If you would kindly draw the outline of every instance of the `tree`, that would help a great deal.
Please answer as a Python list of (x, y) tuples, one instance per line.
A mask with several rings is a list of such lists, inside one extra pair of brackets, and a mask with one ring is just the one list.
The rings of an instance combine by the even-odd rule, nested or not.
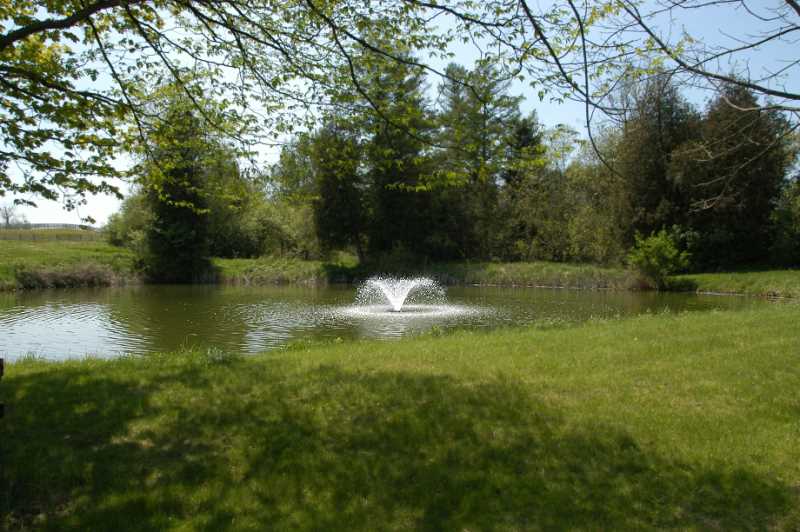
[(122, 203), (119, 211), (111, 215), (104, 229), (105, 237), (111, 245), (128, 247), (141, 256), (144, 248), (146, 231), (152, 222), (152, 213), (146, 195), (138, 188), (132, 190)]
[(426, 189), (429, 167), (428, 152), (433, 125), (424, 96), (424, 79), (420, 71), (406, 64), (389, 61), (366, 63), (364, 79), (365, 94), (382, 109), (383, 117), (362, 113), (360, 117), (364, 139), (364, 160), (369, 189), (367, 198), (369, 213), (368, 238), (370, 255), (375, 257), (392, 252), (399, 248), (417, 254), (428, 254), (432, 251), (426, 238), (431, 224), (430, 195)]
[(153, 218), (146, 232), (147, 252), (144, 258), (144, 266), (147, 276), (153, 281), (171, 283), (191, 282), (207, 278), (210, 273), (208, 230), (207, 196), (204, 192), (205, 172), (216, 165), (213, 157), (219, 154), (204, 132), (202, 122), (188, 102), (179, 97), (169, 101), (164, 112), (164, 119), (148, 132), (147, 158), (141, 164), (145, 194)]
[[(128, 119), (143, 127), (151, 117), (143, 88), (169, 79), (195, 102), (212, 95), (227, 103), (226, 113), (243, 126), (234, 136), (244, 141), (262, 140), (250, 131), (255, 123), (278, 135), (349, 93), (365, 93), (353, 59), (360, 54), (404, 64), (450, 79), (431, 64), (448, 55), (449, 44), (476, 42), (488, 64), (496, 64), (502, 78), (521, 76), (544, 98), (580, 100), (586, 104), (586, 121), (590, 124), (596, 110), (608, 116), (619, 116), (610, 98), (623, 79), (665, 71), (679, 82), (716, 90), (721, 83), (733, 83), (750, 90), (759, 98), (771, 97), (771, 107), (791, 112), (793, 127), (798, 126), (800, 92), (793, 81), (800, 64), (788, 42), (799, 29), (800, 3), (790, 0), (738, 9), (740, 3), (727, 0), (656, 0), (644, 4), (630, 0), (548, 2), (536, 5), (528, 0), (500, 2), (342, 0), (324, 3), (316, 0), (214, 2), (209, 0), (101, 0), (56, 2), (4, 0), (0, 3), (0, 103), (0, 191), (57, 198), (64, 190), (68, 209), (83, 201), (87, 194), (117, 191), (112, 179), (125, 175), (112, 161), (120, 145), (117, 124)], [(685, 15), (725, 24), (727, 14), (736, 10), (751, 23), (738, 25), (747, 33), (732, 36), (728, 43), (710, 41), (669, 27)], [(186, 74), (196, 68), (212, 70), (213, 78), (201, 83)], [(756, 68), (755, 49), (764, 49), (775, 64)], [(377, 116), (384, 116), (378, 102), (367, 102)], [(431, 61), (407, 58), (414, 50)]]
[(356, 250), (360, 261), (364, 261), (365, 255), (363, 240), (365, 229), (364, 194), (361, 184), (361, 148), (352, 132), (347, 130), (345, 126), (332, 117), (315, 136), (311, 151), (311, 162), (316, 178), (317, 196), (313, 203), (314, 209), (314, 221), (317, 235), (325, 250), (352, 245)]
[(673, 153), (680, 146), (696, 138), (698, 134), (700, 117), (696, 111), (682, 96), (672, 80), (668, 76), (660, 75), (650, 79), (646, 84), (625, 87), (629, 92), (623, 94), (629, 111), (623, 123), (621, 140), (617, 147), (618, 152), (614, 167), (624, 178), (631, 208), (628, 239), (630, 243), (635, 232), (647, 234), (676, 225), (685, 225), (689, 210), (689, 203), (682, 174), (673, 171), (671, 164)]
[(739, 264), (763, 263), (767, 261), (772, 239), (771, 213), (780, 194), (787, 174), (797, 154), (791, 143), (790, 126), (778, 111), (760, 106), (751, 91), (738, 85), (726, 85), (708, 107), (702, 120), (699, 137), (680, 147), (673, 156), (673, 172), (682, 183), (689, 201), (689, 212), (685, 225), (695, 233), (692, 252), (695, 265), (706, 268), (729, 267)]
[(15, 204), (4, 204), (0, 206), (0, 219), (7, 228), (16, 222), (17, 214), (17, 210)]
[(785, 182), (775, 209), (772, 214), (772, 219), (774, 234), (772, 247), (770, 251), (773, 263), (789, 267), (800, 267), (800, 175)]
[[(575, 261), (608, 264), (619, 264), (625, 256), (629, 243), (628, 238), (631, 215), (631, 207), (624, 177), (612, 171), (598, 159), (597, 155), (588, 145), (584, 145), (566, 169), (568, 187), (571, 204), (568, 226), (569, 240), (569, 259)], [(598, 144), (603, 153), (612, 157), (609, 162), (616, 167), (616, 160), (612, 158), (619, 152), (620, 132), (613, 130), (605, 130), (598, 136)]]
[[(0, 9), (0, 129), (5, 147), (0, 153), (0, 193), (37, 194), (53, 200), (66, 190), (66, 206), (71, 209), (89, 194), (118, 191), (110, 179), (126, 175), (112, 163), (116, 150), (127, 147), (119, 141), (118, 124), (130, 120), (144, 138), (148, 122), (158, 118), (147, 105), (146, 87), (169, 80), (203, 115), (202, 99), (215, 97), (224, 103), (226, 116), (242, 127), (228, 134), (247, 143), (261, 138), (250, 127), (255, 122), (277, 135), (305, 118), (299, 111), (323, 108), (338, 94), (352, 91), (352, 80), (338, 74), (357, 48), (383, 57), (387, 56), (358, 36), (366, 33), (355, 28), (375, 28), (374, 33), (406, 50), (428, 44), (439, 50), (445, 39), (426, 32), (417, 14), (425, 8), (411, 4), (318, 3), (312, 0), (256, 3), (239, 0), (224, 3), (196, 0), (49, 2), (3, 0)], [(213, 74), (201, 80), (190, 74), (199, 69)]]
[(272, 196), (300, 203), (313, 200), (317, 194), (316, 183), (312, 166), (312, 152), (315, 139), (313, 135), (307, 132), (301, 132), (282, 147), (278, 161), (271, 167), (268, 179), (268, 190)]
[(437, 168), (444, 186), (452, 188), (448, 193), (453, 198), (451, 215), (455, 231), (461, 231), (461, 252), (463, 257), (489, 258), (498, 251), (493, 244), (502, 228), (496, 215), (499, 202), (499, 193), (502, 182), (513, 184), (520, 169), (513, 166), (535, 155), (530, 151), (540, 141), (535, 116), (524, 119), (520, 118), (519, 105), (521, 98), (509, 95), (510, 82), (499, 78), (498, 74), (490, 65), (479, 63), (471, 73), (457, 64), (449, 65), (446, 72), (448, 77), (439, 89), (440, 110), (439, 117), (440, 130), (438, 143), (445, 148), (437, 155)]

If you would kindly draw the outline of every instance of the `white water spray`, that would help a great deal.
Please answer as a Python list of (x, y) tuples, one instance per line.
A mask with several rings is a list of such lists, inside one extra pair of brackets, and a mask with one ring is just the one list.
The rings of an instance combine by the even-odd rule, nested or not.
[(410, 297), (414, 300), (422, 299), (427, 302), (440, 301), (444, 298), (444, 292), (440, 285), (430, 278), (413, 278), (409, 279), (401, 278), (377, 278), (369, 278), (359, 290), (356, 299), (361, 304), (374, 304), (381, 300), (387, 302), (393, 312), (401, 312), (405, 303)]

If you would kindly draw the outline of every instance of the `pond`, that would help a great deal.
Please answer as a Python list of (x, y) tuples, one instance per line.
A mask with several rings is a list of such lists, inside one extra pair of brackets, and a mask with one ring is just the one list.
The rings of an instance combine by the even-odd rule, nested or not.
[(31, 354), (51, 359), (79, 358), (86, 356), (112, 357), (120, 354), (171, 351), (185, 347), (216, 348), (243, 353), (256, 353), (305, 339), (395, 338), (424, 332), (433, 328), (491, 328), (531, 324), (548, 320), (582, 321), (595, 317), (607, 318), (647, 313), (740, 308), (744, 306), (770, 304), (765, 301), (751, 298), (639, 292), (587, 291), (550, 289), (481, 287), (449, 287), (446, 291), (447, 304), (459, 311), (438, 313), (410, 312), (377, 316), (352, 310), (356, 291), (353, 286), (303, 287), (201, 286), (136, 286), (118, 288), (57, 290), (0, 294), (0, 355), (12, 360)]

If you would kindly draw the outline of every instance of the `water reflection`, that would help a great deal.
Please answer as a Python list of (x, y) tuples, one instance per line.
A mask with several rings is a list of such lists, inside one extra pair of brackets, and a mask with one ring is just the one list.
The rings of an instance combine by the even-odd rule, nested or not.
[(323, 288), (288, 287), (160, 286), (140, 286), (120, 288), (44, 291), (0, 294), (0, 353), (12, 360), (28, 353), (56, 359), (88, 355), (114, 356), (119, 354), (174, 350), (183, 347), (218, 347), (245, 353), (255, 353), (301, 339), (351, 338), (362, 337), (390, 338), (422, 332), (433, 327), (492, 327), (528, 324), (547, 319), (578, 321), (594, 317), (613, 317), (649, 312), (720, 309), (770, 303), (749, 298), (702, 296), (672, 294), (474, 287), (448, 288), (448, 305), (464, 311), (431, 315), (409, 313), (386, 319), (345, 311), (353, 304), (354, 288), (338, 286)]

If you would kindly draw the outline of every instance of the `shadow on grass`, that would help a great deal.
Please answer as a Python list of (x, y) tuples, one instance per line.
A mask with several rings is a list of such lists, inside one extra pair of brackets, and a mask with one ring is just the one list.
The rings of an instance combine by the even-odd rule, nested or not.
[(363, 374), (326, 366), (303, 372), (269, 364), (234, 361), (213, 369), (191, 366), (104, 376), (80, 369), (56, 367), (37, 374), (7, 378), (1, 386), (10, 410), (0, 426), (3, 467), (0, 476), (0, 524), (12, 528), (103, 530), (162, 530), (184, 521), (185, 528), (208, 530), (235, 529), (404, 529), (457, 530), (598, 528), (602, 529), (683, 528), (762, 529), (785, 521), (797, 499), (788, 486), (748, 471), (687, 463), (646, 450), (624, 431), (596, 425), (575, 425), (512, 381), (498, 377), (481, 384), (469, 384), (447, 377), (385, 372)]

